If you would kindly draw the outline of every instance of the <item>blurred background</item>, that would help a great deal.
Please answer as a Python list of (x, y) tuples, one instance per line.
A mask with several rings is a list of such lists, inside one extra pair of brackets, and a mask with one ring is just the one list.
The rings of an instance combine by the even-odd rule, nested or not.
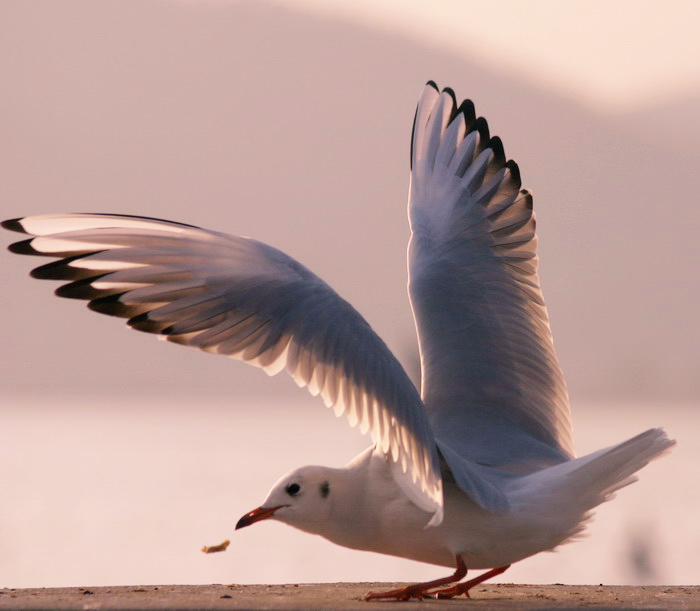
[[(626, 439), (650, 426), (664, 426), (680, 443), (671, 455), (643, 470), (640, 481), (599, 510), (587, 539), (518, 563), (502, 580), (547, 583), (697, 583), (700, 434), (699, 284), (700, 48), (696, 34), (700, 5), (692, 0), (523, 1), (297, 0), (3, 0), (0, 11), (0, 217), (53, 212), (116, 212), (165, 218), (256, 238), (279, 247), (315, 271), (358, 308), (412, 373), (417, 369), (415, 336), (405, 289), (406, 211), (410, 129), (417, 98), (428, 78), (472, 99), (522, 170), (524, 186), (534, 191), (540, 240), (541, 276), (560, 359), (569, 384), (580, 454)], [(41, 262), (1, 252), (0, 332), (4, 341), (0, 356), (0, 587), (182, 583), (242, 583), (433, 579), (445, 569), (341, 548), (273, 522), (232, 533), (238, 517), (260, 504), (277, 477), (300, 464), (343, 465), (369, 443), (283, 376), (275, 378), (236, 362), (177, 347), (125, 329), (121, 321), (88, 313), (82, 303), (53, 298), (54, 285), (26, 277)], [(232, 538), (225, 554), (205, 556), (198, 548)]]

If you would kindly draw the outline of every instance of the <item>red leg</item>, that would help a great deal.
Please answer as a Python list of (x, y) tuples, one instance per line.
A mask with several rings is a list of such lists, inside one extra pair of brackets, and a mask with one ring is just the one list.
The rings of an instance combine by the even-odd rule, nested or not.
[(365, 600), (388, 599), (394, 599), (400, 601), (405, 601), (414, 598), (421, 599), (427, 594), (430, 589), (459, 581), (467, 575), (467, 568), (461, 556), (456, 556), (456, 560), (457, 566), (454, 574), (448, 577), (427, 582), (410, 585), (403, 588), (378, 593), (370, 592), (365, 596)]
[(506, 565), (506, 566), (495, 568), (475, 578), (463, 583), (456, 584), (448, 588), (434, 592), (434, 593), (438, 599), (451, 598), (464, 594), (469, 598), (469, 590), (475, 586), (485, 581), (506, 571), (510, 565)]

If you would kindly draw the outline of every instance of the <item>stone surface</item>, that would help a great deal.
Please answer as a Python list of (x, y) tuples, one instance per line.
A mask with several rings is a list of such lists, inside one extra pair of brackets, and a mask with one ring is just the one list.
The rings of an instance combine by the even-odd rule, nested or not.
[(700, 609), (700, 586), (603, 586), (484, 584), (472, 590), (472, 599), (410, 601), (405, 603), (389, 602), (365, 602), (362, 598), (367, 591), (380, 591), (393, 588), (399, 584), (375, 583), (337, 583), (328, 584), (251, 585), (143, 586), (0, 589), (0, 609), (102, 610), (169, 609), (181, 611), (217, 610), (221, 609), (242, 610), (366, 610), (378, 609), (445, 610), (456, 609), (495, 610), (574, 609), (581, 608), (604, 609)]

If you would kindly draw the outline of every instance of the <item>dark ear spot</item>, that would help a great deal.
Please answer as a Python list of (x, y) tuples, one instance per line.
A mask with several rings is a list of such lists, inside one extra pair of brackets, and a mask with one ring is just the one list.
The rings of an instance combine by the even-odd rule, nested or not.
[(320, 486), (320, 492), (322, 497), (325, 498), (329, 495), (330, 489), (329, 487), (329, 483), (326, 481), (327, 482), (323, 482)]

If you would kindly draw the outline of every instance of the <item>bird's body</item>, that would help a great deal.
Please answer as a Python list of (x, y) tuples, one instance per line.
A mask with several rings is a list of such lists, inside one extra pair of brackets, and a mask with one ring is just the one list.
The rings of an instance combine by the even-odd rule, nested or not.
[[(493, 546), (492, 537), (495, 531), (510, 526), (511, 516), (493, 516), (479, 507), (453, 483), (445, 486), (445, 512), (443, 521), (436, 527), (425, 528), (431, 515), (410, 501), (394, 480), (391, 464), (382, 453), (371, 446), (343, 468), (304, 467), (287, 475), (282, 480), (286, 488), (289, 482), (302, 482), (301, 489), (310, 489), (312, 495), (324, 483), (328, 483), (330, 491), (328, 502), (315, 502), (314, 506), (324, 511), (320, 516), (307, 511), (300, 518), (292, 511), (278, 510), (275, 514), (276, 518), (312, 534), (317, 534), (337, 544), (354, 549), (381, 553), (453, 568), (456, 553), (469, 553), (472, 568), (488, 568), (510, 563), (505, 555)], [(285, 501), (283, 497), (271, 494), (262, 506), (274, 506)]]
[[(621, 444), (575, 459), (568, 395), (555, 352), (537, 272), (536, 234), (531, 194), (522, 189), (518, 165), (506, 159), (500, 139), (491, 137), (485, 120), (476, 116), (471, 101), (457, 106), (453, 93), (428, 83), (420, 100), (413, 127), (409, 213), (412, 235), (409, 247), (409, 289), (421, 354), (422, 381), (419, 393), (391, 352), (361, 316), (311, 271), (278, 250), (251, 239), (145, 217), (93, 214), (66, 214), (31, 216), (2, 223), (7, 228), (36, 236), (10, 246), (14, 252), (57, 257), (56, 261), (33, 270), (34, 277), (69, 281), (56, 291), (60, 296), (89, 300), (92, 310), (128, 319), (128, 325), (171, 341), (239, 359), (262, 368), (272, 375), (283, 370), (370, 436), (375, 444), (344, 468), (302, 467), (281, 478), (261, 506), (242, 517), (237, 528), (265, 519), (279, 520), (344, 546), (457, 568), (450, 577), (368, 597), (402, 599), (436, 593), (446, 596), (468, 594), (469, 588), (524, 558), (555, 547), (580, 532), (592, 509), (630, 482), (634, 473), (674, 445), (661, 429), (652, 429)], [(493, 569), (482, 576), (446, 589), (442, 587), (465, 576), (468, 567)]]
[[(281, 478), (261, 507), (283, 506), (274, 513), (274, 518), (343, 546), (360, 550), (376, 552), (443, 566), (454, 567), (456, 556), (461, 556), (469, 569), (483, 569), (509, 565), (542, 551), (553, 549), (581, 531), (592, 509), (605, 500), (617, 489), (634, 481), (629, 476), (669, 446), (663, 431), (652, 429), (624, 443), (560, 465), (526, 475), (494, 474), (494, 483), (500, 486), (510, 503), (510, 509), (502, 513), (488, 511), (477, 504), (446, 474), (444, 492), (444, 517), (439, 525), (425, 528), (432, 515), (411, 502), (396, 481), (392, 462), (376, 447), (368, 448), (342, 469), (312, 466), (295, 470)], [(289, 486), (296, 483), (301, 489), (290, 506)]]

